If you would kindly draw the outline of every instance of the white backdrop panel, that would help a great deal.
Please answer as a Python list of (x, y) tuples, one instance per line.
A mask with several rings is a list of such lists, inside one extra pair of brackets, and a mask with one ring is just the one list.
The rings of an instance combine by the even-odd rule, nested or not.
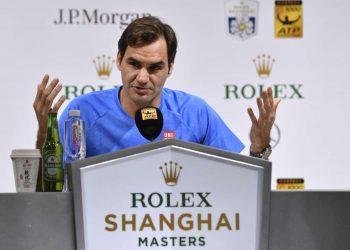
[[(350, 136), (348, 125), (350, 118), (346, 102), (350, 96), (348, 74), (350, 66), (350, 30), (346, 24), (350, 3), (342, 0), (328, 1), (303, 1), (304, 34), (303, 38), (278, 39), (274, 38), (274, 1), (259, 1), (258, 31), (256, 36), (242, 41), (227, 33), (224, 0), (165, 0), (134, 0), (70, 1), (66, 0), (54, 1), (35, 0), (28, 2), (15, 0), (2, 3), (0, 11), (1, 57), (0, 79), (2, 88), (0, 99), (2, 110), (0, 157), (0, 192), (14, 192), (14, 181), (11, 161), (9, 156), (13, 148), (34, 148), (37, 124), (32, 106), (35, 97), (36, 87), (45, 73), (60, 79), (63, 85), (77, 87), (78, 91), (99, 87), (110, 88), (121, 83), (118, 70), (113, 66), (110, 77), (104, 80), (97, 76), (93, 61), (98, 56), (104, 55), (115, 57), (117, 41), (123, 29), (132, 18), (147, 13), (160, 17), (174, 27), (178, 36), (179, 44), (174, 71), (167, 83), (167, 87), (184, 90), (202, 97), (220, 114), (231, 129), (249, 146), (249, 136), (250, 120), (245, 110), (251, 105), (256, 109), (255, 99), (235, 98), (232, 93), (229, 99), (225, 98), (225, 85), (235, 85), (239, 87), (277, 84), (301, 86), (299, 90), (303, 98), (286, 98), (282, 100), (276, 122), (280, 131), (280, 140), (273, 153), (272, 188), (276, 186), (276, 177), (304, 177), (307, 189), (350, 189), (350, 169), (346, 158), (349, 146)], [(260, 79), (251, 60), (264, 53), (275, 59), (270, 78)], [(88, 22), (84, 13), (91, 17), (97, 12), (97, 22)], [(54, 24), (60, 22), (60, 10), (64, 15), (67, 24)], [(288, 88), (287, 96), (293, 95), (293, 90)], [(248, 146), (242, 153), (248, 154)], [(114, 14), (114, 25), (111, 20)], [(278, 136), (275, 129), (274, 137)], [(68, 98), (74, 97), (69, 93)]]

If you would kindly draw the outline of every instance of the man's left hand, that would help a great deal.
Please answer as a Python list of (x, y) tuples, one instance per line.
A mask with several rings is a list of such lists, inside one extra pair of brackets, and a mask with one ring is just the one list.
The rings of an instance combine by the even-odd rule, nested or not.
[(269, 146), (270, 142), (270, 133), (275, 120), (277, 108), (279, 103), (280, 103), (281, 99), (274, 99), (273, 96), (272, 88), (268, 86), (268, 89), (263, 91), (262, 96), (257, 98), (257, 104), (259, 111), (259, 117), (257, 118), (254, 114), (253, 110), (249, 107), (247, 111), (250, 117), (252, 124), (251, 130), (250, 132), (251, 146), (250, 150), (254, 153), (259, 153)]

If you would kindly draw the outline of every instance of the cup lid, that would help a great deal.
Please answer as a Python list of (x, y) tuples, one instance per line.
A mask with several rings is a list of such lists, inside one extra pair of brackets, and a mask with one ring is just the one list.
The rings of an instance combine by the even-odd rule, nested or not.
[(13, 149), (10, 156), (11, 158), (20, 157), (41, 157), (40, 149)]

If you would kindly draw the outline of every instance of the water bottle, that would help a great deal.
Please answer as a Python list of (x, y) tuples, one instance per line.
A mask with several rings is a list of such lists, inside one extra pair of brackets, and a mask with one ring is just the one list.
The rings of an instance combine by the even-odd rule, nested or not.
[(86, 141), (85, 126), (85, 122), (81, 119), (80, 114), (80, 110), (69, 110), (69, 115), (68, 119), (64, 122), (64, 191), (72, 191), (72, 172), (71, 165), (73, 161), (84, 159), (86, 155)]

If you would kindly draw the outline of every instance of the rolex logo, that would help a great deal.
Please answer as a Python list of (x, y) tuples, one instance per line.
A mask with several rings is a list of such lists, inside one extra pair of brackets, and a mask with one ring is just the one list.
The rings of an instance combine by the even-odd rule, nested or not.
[(177, 184), (182, 167), (183, 166), (178, 166), (178, 164), (177, 162), (173, 163), (172, 161), (169, 161), (169, 163), (164, 163), (164, 165), (159, 167), (161, 169), (164, 179), (165, 183), (169, 186), (174, 186)]
[(108, 79), (110, 75), (113, 65), (115, 62), (115, 60), (111, 60), (111, 58), (110, 56), (102, 55), (103, 56), (98, 56), (93, 62), (95, 66), (98, 76), (102, 79)]
[(276, 60), (270, 57), (272, 56), (263, 54), (262, 56), (258, 55), (256, 59), (253, 59), (257, 72), (259, 76), (259, 77), (264, 79), (269, 77), (270, 73), (271, 73), (272, 67), (275, 61)]

